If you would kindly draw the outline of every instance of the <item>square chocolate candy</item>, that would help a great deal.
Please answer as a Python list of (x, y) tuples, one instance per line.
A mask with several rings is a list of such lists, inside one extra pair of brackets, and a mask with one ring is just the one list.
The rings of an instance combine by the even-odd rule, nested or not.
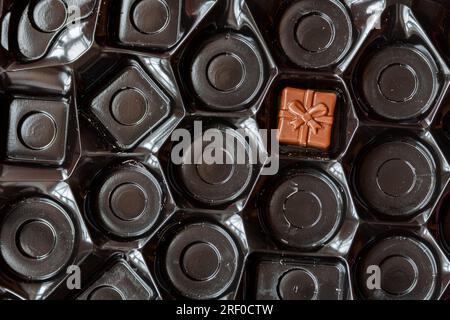
[(281, 144), (291, 145), (324, 150), (328, 150), (331, 145), (335, 111), (337, 100), (337, 94), (330, 92), (321, 92), (292, 88), (284, 88), (282, 93), (278, 127), (279, 131), (279, 140)]

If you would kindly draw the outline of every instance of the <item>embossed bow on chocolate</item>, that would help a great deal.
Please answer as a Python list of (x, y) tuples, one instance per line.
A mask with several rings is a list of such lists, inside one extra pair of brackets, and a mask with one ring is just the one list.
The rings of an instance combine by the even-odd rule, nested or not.
[(287, 145), (299, 146), (307, 148), (312, 148), (326, 150), (330, 149), (333, 132), (333, 127), (335, 120), (335, 114), (337, 99), (337, 95), (332, 92), (326, 92), (307, 89), (308, 90), (287, 87), (282, 92), (278, 117), (279, 139), (280, 143)]
[(322, 128), (322, 124), (333, 124), (333, 117), (328, 116), (328, 108), (324, 103), (320, 103), (307, 110), (301, 101), (296, 100), (288, 103), (288, 117), (294, 119), (288, 123), (292, 126), (297, 130), (304, 125), (306, 125), (311, 129), (314, 134), (318, 134), (318, 130)]

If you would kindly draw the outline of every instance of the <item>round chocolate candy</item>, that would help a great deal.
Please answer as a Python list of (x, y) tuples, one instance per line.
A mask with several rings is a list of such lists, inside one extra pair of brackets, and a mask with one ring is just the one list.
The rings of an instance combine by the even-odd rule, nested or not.
[(22, 143), (28, 148), (34, 150), (44, 150), (49, 148), (54, 142), (57, 136), (57, 126), (54, 118), (50, 115), (44, 112), (34, 112), (26, 115), (20, 120), (18, 131), (19, 137)]
[(102, 176), (99, 186), (100, 186), (93, 201), (93, 209), (96, 220), (102, 229), (108, 233), (123, 239), (140, 237), (151, 229), (154, 225), (159, 217), (162, 206), (162, 190), (156, 178), (149, 172), (145, 169), (134, 165), (127, 165), (113, 170)]
[(66, 23), (68, 13), (67, 10), (67, 5), (61, 0), (41, 0), (36, 2), (32, 12), (32, 21), (37, 28), (41, 31), (47, 33), (52, 33), (57, 31), (63, 27)]
[(204, 103), (212, 109), (223, 111), (227, 111), (245, 108), (247, 104), (251, 102), (262, 86), (264, 75), (263, 60), (254, 41), (238, 34), (232, 33), (220, 34), (208, 40), (197, 55), (192, 65), (191, 74), (192, 85), (198, 96)]
[(141, 0), (136, 2), (132, 10), (131, 16), (131, 20), (134, 26), (139, 32), (150, 35), (160, 33), (166, 28), (170, 20), (170, 9), (166, 1), (162, 0)]
[(363, 203), (376, 213), (385, 218), (407, 219), (418, 214), (429, 204), (437, 185), (436, 176), (436, 166), (431, 154), (424, 145), (420, 142), (408, 137), (403, 137), (396, 140), (388, 140), (370, 145), (365, 151), (361, 152), (361, 156), (356, 163), (355, 176), (356, 190)]
[(438, 271), (437, 263), (432, 252), (425, 243), (412, 237), (400, 236), (393, 236), (386, 238), (377, 240), (366, 248), (365, 252), (360, 258), (357, 268), (357, 280), (359, 284), (360, 291), (364, 298), (369, 299), (378, 299), (382, 300), (387, 299), (423, 300), (433, 298), (437, 287)]
[(317, 248), (330, 240), (336, 232), (344, 214), (344, 205), (341, 192), (333, 180), (326, 175), (318, 171), (311, 169), (292, 173), (269, 192), (263, 218), (263, 222), (269, 234), (283, 244), (300, 249), (308, 250)]
[(73, 223), (68, 213), (58, 204), (50, 200), (42, 198), (31, 198), (14, 205), (2, 220), (0, 231), (0, 250), (2, 258), (10, 269), (16, 274), (26, 280), (37, 281), (45, 281), (60, 273), (69, 262), (74, 250), (76, 238), (76, 231)]
[(302, 269), (294, 269), (287, 272), (280, 277), (278, 285), (278, 295), (281, 300), (316, 300), (319, 292), (319, 285), (317, 280), (315, 276), (310, 272), (306, 270)]
[[(217, 135), (222, 137), (223, 142), (222, 146), (216, 145), (204, 140), (202, 136), (195, 138), (189, 149), (184, 154), (183, 164), (179, 169), (179, 175), (176, 182), (181, 179), (182, 188), (187, 195), (193, 199), (202, 203), (210, 205), (221, 205), (232, 201), (239, 197), (249, 186), (253, 172), (253, 168), (248, 151), (249, 146), (244, 137), (239, 134), (236, 130), (221, 126), (212, 129)], [(197, 147), (201, 152), (196, 154)], [(208, 160), (207, 155), (214, 157)]]
[(282, 16), (279, 28), (279, 37), (282, 48), (290, 60), (300, 66), (308, 68), (319, 68), (326, 67), (339, 62), (348, 51), (351, 45), (352, 37), (352, 23), (346, 9), (342, 3), (336, 0), (303, 0), (294, 3), (288, 8)]
[(423, 116), (431, 107), (436, 97), (438, 89), (437, 68), (430, 53), (426, 52), (423, 48), (420, 50), (411, 46), (391, 46), (383, 49), (374, 54), (364, 69), (362, 79), (362, 87), (364, 96), (369, 108), (378, 115), (389, 120), (415, 120)]
[(208, 223), (198, 223), (185, 226), (177, 231), (170, 242), (165, 252), (164, 261), (164, 269), (169, 281), (178, 292), (183, 296), (188, 298), (201, 300), (218, 298), (223, 295), (237, 276), (238, 260), (238, 249), (232, 237), (222, 228), (214, 224)]

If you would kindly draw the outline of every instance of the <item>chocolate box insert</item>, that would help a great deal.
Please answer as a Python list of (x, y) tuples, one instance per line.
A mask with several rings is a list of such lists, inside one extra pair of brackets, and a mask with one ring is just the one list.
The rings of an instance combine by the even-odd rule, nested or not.
[[(448, 204), (450, 188), (449, 138), (450, 64), (450, 7), (442, 0), (228, 0), (5, 0), (0, 2), (0, 99), (2, 103), (0, 145), (0, 299), (180, 300), (255, 300), (444, 299), (450, 297), (450, 246)], [(198, 137), (212, 127), (234, 142), (213, 151), (226, 157), (227, 164), (209, 163), (188, 156), (190, 150), (211, 153), (210, 142)], [(71, 267), (82, 271), (81, 289), (72, 290), (66, 285)], [(191, 134), (179, 158), (171, 153), (180, 146), (173, 140), (179, 132)], [(373, 290), (367, 283), (371, 267), (379, 267), (380, 286)], [(264, 145), (264, 134), (278, 133), (270, 145)], [(265, 155), (254, 162), (253, 146)], [(195, 121), (202, 121), (202, 128), (195, 137)], [(269, 164), (279, 169), (268, 172)]]
[(69, 115), (69, 105), (63, 101), (15, 99), (11, 103), (10, 107), (7, 154), (8, 159), (15, 162), (39, 162), (43, 164), (59, 166), (64, 162), (66, 153), (67, 143), (67, 135)]
[[(36, 60), (43, 57), (49, 50), (54, 49), (55, 42), (62, 39), (66, 46), (71, 46), (67, 42), (67, 38), (74, 40), (74, 36), (68, 36), (69, 30), (76, 27), (75, 23), (83, 24), (88, 19), (95, 18), (94, 12), (95, 4), (95, 0), (80, 1), (78, 0), (43, 0), (39, 1), (30, 1), (23, 7), (23, 3), (17, 2), (13, 3), (15, 13), (21, 11), (19, 21), (9, 20), (13, 25), (4, 24), (4, 27), (8, 27), (15, 32), (15, 36), (5, 40), (11, 48), (17, 49), (22, 60)], [(81, 47), (84, 44), (80, 43)]]
[(353, 29), (351, 19), (348, 14), (347, 10), (340, 1), (330, 0), (321, 1), (307, 0), (293, 2), (286, 10), (282, 16), (279, 26), (279, 39), (282, 48), (291, 61), (299, 66), (309, 68), (323, 68), (337, 63), (345, 54), (349, 50), (352, 40)]
[(378, 115), (390, 120), (405, 120), (421, 118), (427, 113), (437, 95), (439, 86), (438, 79), (438, 68), (431, 55), (426, 49), (418, 49), (409, 45), (391, 45), (375, 52), (366, 66), (361, 79), (364, 96), (370, 109)]
[(317, 169), (308, 169), (290, 170), (284, 179), (275, 183), (264, 195), (266, 202), (265, 206), (260, 210), (262, 221), (267, 230), (267, 234), (271, 235), (274, 239), (282, 244), (302, 250), (309, 250), (316, 249), (327, 242), (334, 236), (342, 221), (345, 212), (343, 197), (334, 180)]
[(157, 295), (155, 289), (147, 285), (125, 260), (117, 259), (108, 266), (101, 277), (95, 280), (78, 298), (80, 300), (151, 300), (156, 299)]
[[(203, 133), (210, 129), (222, 137), (223, 141), (223, 145), (219, 148), (215, 149), (210, 146), (210, 142), (205, 141), (202, 136), (196, 137), (193, 135), (192, 140), (187, 150), (184, 150), (182, 165), (175, 165), (171, 164), (170, 173), (171, 182), (179, 192), (189, 199), (199, 204), (195, 205), (209, 208), (213, 208), (217, 206), (225, 206), (242, 197), (251, 185), (256, 173), (256, 165), (250, 162), (250, 146), (246, 139), (238, 130), (229, 124), (213, 123), (203, 129)], [(203, 159), (194, 158), (209, 153), (221, 158), (220, 163), (215, 163), (209, 164)], [(243, 150), (245, 154), (238, 154), (238, 150)], [(200, 152), (196, 152), (196, 147)]]
[(178, 41), (180, 24), (180, 16), (182, 11), (183, 1), (177, 0), (121, 0), (121, 5), (120, 10), (113, 13), (120, 12), (120, 16), (118, 26), (118, 40), (121, 45), (130, 46), (136, 46), (160, 49), (161, 50), (166, 50), (172, 47)]
[(439, 188), (440, 181), (438, 173), (440, 163), (432, 148), (417, 137), (392, 132), (371, 140), (366, 147), (359, 151), (360, 155), (356, 158), (353, 168), (353, 185), (357, 198), (382, 220), (401, 220), (406, 221), (421, 214), (428, 209)]
[(3, 258), (6, 263), (15, 273), (24, 278), (36, 281), (41, 281), (46, 280), (61, 272), (71, 259), (76, 240), (76, 230), (71, 218), (63, 208), (54, 202), (44, 199), (35, 198), (28, 199), (16, 205), (7, 215), (2, 221), (2, 227), (0, 230), (0, 238), (2, 241), (1, 253)]
[(252, 102), (261, 89), (264, 80), (265, 72), (265, 62), (260, 52), (260, 49), (255, 40), (249, 37), (236, 33), (224, 33), (213, 36), (206, 40), (195, 56), (190, 69), (191, 80), (193, 88), (198, 98), (206, 104), (210, 109), (218, 111), (230, 111), (241, 110), (245, 108), (250, 107)]
[(166, 280), (168, 286), (174, 288), (177, 293), (186, 298), (199, 300), (219, 298), (226, 294), (231, 284), (235, 281), (238, 274), (239, 259), (240, 253), (237, 244), (227, 230), (214, 223), (192, 222), (173, 231), (163, 245), (165, 252), (160, 252), (161, 256), (157, 257), (158, 265)]
[(114, 237), (121, 239), (129, 239), (142, 237), (146, 233), (153, 227), (160, 216), (163, 204), (163, 194), (158, 181), (151, 173), (141, 166), (130, 164), (119, 166), (106, 170), (99, 176), (95, 182), (89, 201), (93, 212), (94, 218), (102, 230)]
[(248, 299), (267, 300), (342, 300), (348, 298), (349, 290), (349, 274), (348, 267), (343, 260), (331, 258), (314, 258), (303, 256), (281, 256), (277, 254), (269, 253), (260, 253), (258, 252), (250, 257), (250, 261), (248, 269), (252, 274), (246, 274), (246, 291)]
[[(413, 237), (406, 237), (402, 235), (395, 235), (384, 238), (381, 238), (372, 243), (361, 258), (360, 264), (358, 266), (357, 280), (360, 286), (362, 296), (369, 299), (430, 299), (435, 295), (439, 285), (437, 280), (438, 269), (439, 267), (433, 252), (425, 242), (418, 240)], [(370, 290), (366, 285), (369, 275), (366, 271), (370, 265), (381, 267), (381, 289)]]
[(90, 109), (96, 118), (100, 121), (117, 145), (124, 149), (129, 149), (133, 147), (145, 136), (150, 132), (168, 116), (170, 109), (171, 103), (168, 97), (145, 72), (140, 66), (135, 65), (131, 65), (124, 68), (110, 85), (99, 92), (97, 96), (92, 100)]

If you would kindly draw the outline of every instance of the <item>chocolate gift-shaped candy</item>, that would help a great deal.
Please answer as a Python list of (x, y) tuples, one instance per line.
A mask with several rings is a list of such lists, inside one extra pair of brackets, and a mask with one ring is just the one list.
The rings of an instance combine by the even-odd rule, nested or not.
[(334, 117), (337, 99), (337, 94), (330, 92), (321, 92), (292, 88), (285, 88), (282, 93), (278, 127), (279, 131), (279, 140), (281, 144), (293, 145), (308, 148), (314, 148), (322, 150), (326, 150), (330, 148), (334, 121)]

